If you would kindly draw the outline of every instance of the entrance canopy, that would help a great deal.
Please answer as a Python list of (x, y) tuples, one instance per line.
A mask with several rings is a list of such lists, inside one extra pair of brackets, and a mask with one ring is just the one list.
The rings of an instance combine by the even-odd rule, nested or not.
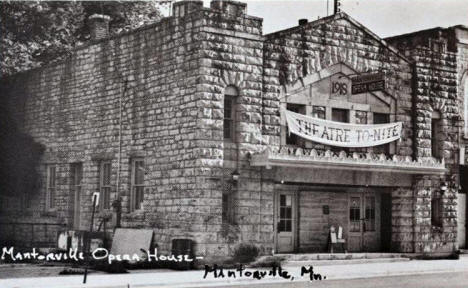
[(250, 162), (251, 166), (262, 166), (269, 169), (275, 166), (303, 168), (337, 169), (346, 170), (378, 172), (387, 172), (409, 174), (440, 175), (446, 172), (444, 161), (438, 161), (434, 158), (430, 158), (426, 160), (413, 161), (409, 156), (404, 157), (396, 155), (389, 159), (383, 154), (378, 155), (371, 153), (362, 154), (358, 153), (347, 154), (344, 150), (337, 155), (330, 150), (324, 151), (319, 151), (315, 149), (310, 149), (294, 148), (285, 146), (278, 151), (273, 151), (267, 148), (264, 152), (252, 155)]

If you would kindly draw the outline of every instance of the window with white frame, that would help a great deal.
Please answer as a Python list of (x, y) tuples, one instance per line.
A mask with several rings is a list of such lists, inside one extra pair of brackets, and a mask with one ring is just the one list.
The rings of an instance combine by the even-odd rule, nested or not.
[(111, 162), (109, 161), (102, 161), (100, 164), (100, 190), (99, 188), (100, 195), (99, 200), (101, 209), (109, 209), (110, 207), (111, 182)]
[(142, 204), (144, 199), (144, 177), (145, 171), (144, 164), (144, 160), (140, 158), (132, 159), (131, 164), (132, 162), (131, 169), (131, 211), (138, 210), (142, 208)]
[(53, 164), (47, 166), (47, 172), (46, 193), (46, 210), (51, 210), (55, 209), (56, 205), (55, 201), (56, 193), (56, 166)]

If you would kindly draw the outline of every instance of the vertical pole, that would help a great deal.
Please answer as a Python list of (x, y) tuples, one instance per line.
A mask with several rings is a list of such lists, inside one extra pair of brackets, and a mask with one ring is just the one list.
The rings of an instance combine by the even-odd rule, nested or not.
[(30, 243), (30, 247), (35, 247), (33, 246), (34, 240), (34, 223), (31, 223), (31, 234)]
[[(90, 229), (90, 233), (89, 235), (90, 237), (93, 230), (93, 225), (95, 212), (96, 202), (97, 197), (94, 197), (93, 195), (93, 207), (91, 220)], [(85, 246), (85, 254), (88, 259), (89, 259), (87, 255), (89, 254), (90, 242), (90, 238), (88, 239), (86, 239)], [(84, 285), (86, 283), (87, 277), (88, 267), (86, 263), (83, 281)]]
[(334, 0), (334, 14), (337, 14), (339, 12), (339, 8), (338, 8), (340, 4), (339, 1), (340, 0)]

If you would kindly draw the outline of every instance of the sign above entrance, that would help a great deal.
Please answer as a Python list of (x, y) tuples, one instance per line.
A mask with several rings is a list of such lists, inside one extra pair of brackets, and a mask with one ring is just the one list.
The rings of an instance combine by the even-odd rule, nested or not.
[(347, 147), (370, 147), (385, 144), (400, 139), (402, 128), (402, 122), (368, 125), (361, 125), (337, 122), (320, 119), (292, 112), (283, 108), (282, 110), (285, 115), (289, 131), (303, 138), (316, 142), (332, 146)]
[(384, 90), (385, 88), (385, 79), (383, 73), (375, 73), (373, 74), (368, 74), (355, 76), (351, 78), (352, 83), (351, 86), (351, 92), (353, 95), (363, 93)]

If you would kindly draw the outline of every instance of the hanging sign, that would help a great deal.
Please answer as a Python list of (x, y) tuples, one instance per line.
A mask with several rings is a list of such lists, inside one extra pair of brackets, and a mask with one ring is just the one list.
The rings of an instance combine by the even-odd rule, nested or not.
[(353, 95), (363, 93), (377, 91), (385, 89), (385, 81), (383, 73), (375, 73), (373, 74), (359, 75), (351, 78), (352, 83), (351, 84), (351, 92)]
[(362, 125), (337, 122), (320, 119), (292, 112), (283, 108), (282, 110), (285, 116), (290, 133), (293, 133), (305, 139), (324, 144), (333, 146), (346, 147), (370, 147), (385, 144), (400, 139), (402, 128), (402, 122), (388, 123), (384, 124)]

